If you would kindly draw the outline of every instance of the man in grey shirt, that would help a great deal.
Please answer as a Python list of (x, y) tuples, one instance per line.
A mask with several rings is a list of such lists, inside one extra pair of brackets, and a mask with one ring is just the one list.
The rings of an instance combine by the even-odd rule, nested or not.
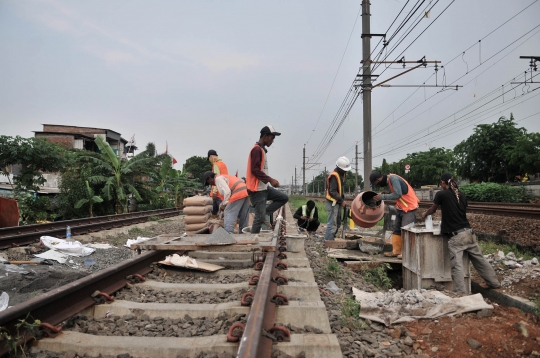
[(397, 213), (392, 235), (392, 245), (393, 249), (392, 253), (385, 253), (385, 256), (396, 257), (401, 258), (402, 241), (401, 234), (401, 227), (405, 226), (415, 221), (419, 201), (413, 189), (407, 181), (401, 177), (395, 174), (382, 175), (379, 171), (373, 171), (370, 176), (370, 181), (373, 186), (377, 185), (383, 187), (388, 187), (390, 194), (379, 194), (374, 197), (375, 201), (384, 200), (396, 200), (395, 208)]

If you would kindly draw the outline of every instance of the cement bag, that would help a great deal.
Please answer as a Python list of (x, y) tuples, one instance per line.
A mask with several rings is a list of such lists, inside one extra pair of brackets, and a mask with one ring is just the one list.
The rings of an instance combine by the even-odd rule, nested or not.
[(204, 215), (191, 215), (184, 217), (184, 222), (187, 226), (187, 224), (191, 224), (206, 223), (212, 214), (208, 213)]
[(213, 203), (213, 199), (207, 196), (194, 196), (192, 197), (184, 198), (183, 205), (188, 206), (201, 206), (212, 205)]
[(202, 229), (206, 227), (207, 227), (207, 223), (195, 223), (193, 224), (186, 224), (185, 227), (186, 232), (195, 231)]
[(211, 213), (213, 207), (212, 205), (209, 205), (205, 206), (187, 206), (182, 210), (183, 214), (188, 215), (203, 215), (207, 213)]

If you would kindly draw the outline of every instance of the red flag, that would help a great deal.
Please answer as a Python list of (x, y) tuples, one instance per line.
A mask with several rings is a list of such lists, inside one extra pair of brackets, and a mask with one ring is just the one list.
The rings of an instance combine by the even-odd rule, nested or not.
[(168, 143), (166, 140), (166, 150), (165, 154), (169, 155), (172, 159), (172, 165), (176, 164), (177, 163), (178, 163), (176, 159), (171, 155), (168, 154)]

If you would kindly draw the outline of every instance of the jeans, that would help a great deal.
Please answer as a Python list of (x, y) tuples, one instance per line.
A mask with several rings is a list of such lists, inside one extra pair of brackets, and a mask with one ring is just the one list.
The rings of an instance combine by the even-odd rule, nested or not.
[[(289, 201), (287, 194), (277, 190), (270, 186), (268, 186), (266, 190), (248, 193), (251, 201), (251, 206), (254, 208), (255, 216), (251, 230), (251, 233), (255, 234), (260, 232), (262, 224), (264, 223), (266, 214), (271, 214)], [(271, 199), (271, 204), (267, 206), (266, 202)]]
[(328, 220), (325, 234), (324, 239), (325, 241), (334, 240), (335, 236), (339, 229), (341, 222), (341, 212), (342, 207), (337, 203), (332, 207), (332, 201), (326, 200), (326, 207), (328, 214)]
[(405, 226), (411, 223), (415, 222), (416, 217), (417, 209), (413, 210), (405, 213), (403, 210), (396, 210), (396, 218), (394, 224), (393, 230), (393, 234), (400, 235), (401, 235), (401, 227)]
[(450, 255), (451, 269), (451, 273), (453, 284), (453, 292), (467, 292), (464, 281), (463, 254), (468, 254), (470, 260), (480, 276), (483, 278), (490, 287), (496, 288), (501, 287), (493, 268), (484, 257), (478, 244), (476, 236), (470, 228), (453, 236), (449, 239), (448, 244)]
[(221, 205), (222, 201), (223, 200), (219, 198), (215, 198), (213, 201), (212, 215), (217, 215), (219, 211), (219, 206)]
[(237, 219), (239, 220), (239, 234), (242, 234), (242, 229), (247, 226), (248, 220), (248, 213), (250, 204), (248, 198), (244, 198), (233, 202), (229, 202), (226, 207), (224, 213), (224, 226), (225, 230), (229, 233), (233, 233), (235, 224)]

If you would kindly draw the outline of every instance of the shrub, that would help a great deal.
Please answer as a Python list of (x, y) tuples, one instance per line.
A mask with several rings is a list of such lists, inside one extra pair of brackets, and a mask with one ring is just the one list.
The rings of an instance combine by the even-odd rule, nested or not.
[(459, 190), (465, 194), (469, 201), (486, 202), (506, 202), (511, 203), (526, 202), (529, 198), (524, 187), (517, 187), (492, 183), (482, 183), (478, 184), (470, 184), (460, 187)]

